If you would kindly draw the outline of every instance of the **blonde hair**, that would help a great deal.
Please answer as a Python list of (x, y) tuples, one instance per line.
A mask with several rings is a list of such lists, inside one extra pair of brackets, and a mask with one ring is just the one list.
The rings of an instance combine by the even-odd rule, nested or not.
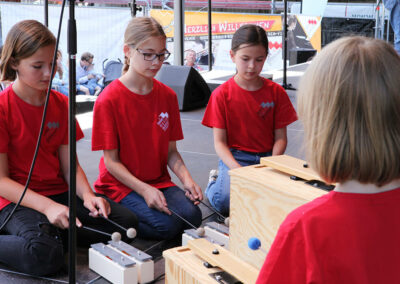
[(14, 81), (16, 78), (16, 72), (12, 67), (13, 64), (18, 64), (20, 60), (30, 57), (40, 48), (51, 45), (55, 45), (56, 39), (49, 29), (39, 22), (34, 20), (25, 20), (20, 22), (19, 22), (12, 27), (8, 33), (5, 41), (1, 55), (0, 64), (1, 81), (7, 81), (5, 80)]
[[(133, 47), (137, 47), (138, 46), (149, 38), (154, 37), (162, 36), (162, 37), (166, 38), (166, 36), (162, 26), (152, 17), (139, 17), (131, 19), (125, 31), (124, 38), (124, 43)], [(122, 73), (124, 73), (128, 70), (129, 66), (129, 60), (125, 57), (124, 65), (123, 68)]]
[(330, 182), (344, 182), (348, 180), (356, 180), (362, 183), (370, 183), (380, 186), (400, 177), (400, 58), (392, 46), (383, 41), (359, 36), (342, 38), (328, 45), (316, 57), (308, 68), (300, 83), (298, 103), (299, 116), (304, 124), (306, 149), (310, 164), (324, 179)]

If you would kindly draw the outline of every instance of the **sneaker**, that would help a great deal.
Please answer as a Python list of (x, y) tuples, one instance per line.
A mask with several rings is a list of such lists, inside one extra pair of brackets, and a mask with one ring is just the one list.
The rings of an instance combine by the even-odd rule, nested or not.
[(214, 169), (210, 171), (209, 176), (209, 181), (208, 181), (209, 183), (215, 181), (216, 181), (216, 180), (218, 176), (218, 170), (216, 169)]

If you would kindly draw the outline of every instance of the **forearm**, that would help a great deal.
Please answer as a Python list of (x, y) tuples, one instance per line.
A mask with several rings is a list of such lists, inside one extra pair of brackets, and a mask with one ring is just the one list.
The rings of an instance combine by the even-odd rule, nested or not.
[[(55, 201), (53, 201), (47, 197), (37, 193), (32, 190), (28, 188), (20, 205), (30, 208), (43, 214), (45, 214), (45, 210)], [(17, 203), (22, 195), (24, 188), (24, 186), (17, 182), (16, 182), (8, 177), (2, 177), (0, 180), (0, 195), (4, 198), (8, 200), (13, 203)]]
[(285, 139), (279, 139), (274, 142), (274, 143), (272, 151), (272, 155), (281, 155), (285, 152), (287, 144), (287, 140)]
[(240, 166), (240, 165), (233, 156), (230, 150), (226, 144), (222, 142), (215, 142), (215, 148), (216, 152), (219, 157), (224, 163), (226, 165), (230, 168), (228, 169), (234, 169), (242, 166)]
[(115, 177), (120, 182), (140, 195), (143, 196), (145, 189), (148, 185), (137, 178), (119, 161), (115, 161), (110, 159), (104, 160), (107, 169), (111, 175)]
[(179, 179), (182, 183), (183, 184), (185, 184), (188, 180), (193, 181), (193, 179), (188, 170), (181, 156), (178, 151), (173, 151), (169, 153), (168, 160), (168, 166), (172, 171)]
[(83, 170), (80, 165), (77, 165), (76, 180), (76, 191), (78, 196), (83, 200), (84, 200), (88, 197), (90, 197), (94, 196), (94, 193), (91, 187), (90, 186), (86, 176)]
[(84, 76), (80, 78), (79, 77), (78, 81), (80, 84), (84, 84), (84, 83), (88, 82), (89, 78), (88, 80), (88, 76)]

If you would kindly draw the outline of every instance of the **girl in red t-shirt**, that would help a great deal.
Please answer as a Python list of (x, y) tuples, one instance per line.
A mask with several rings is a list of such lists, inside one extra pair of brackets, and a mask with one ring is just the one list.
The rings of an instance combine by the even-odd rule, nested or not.
[(263, 68), (268, 52), (268, 39), (264, 29), (255, 25), (243, 25), (233, 35), (230, 54), (232, 60), (236, 65), (237, 72), (235, 76), (220, 86), (213, 92), (206, 109), (202, 123), (206, 126), (213, 128), (215, 150), (220, 159), (218, 173), (214, 169), (210, 173), (210, 180), (205, 192), (212, 206), (224, 215), (229, 215), (230, 187), (230, 179), (227, 171), (231, 169), (260, 163), (260, 157), (283, 154), (286, 148), (287, 142), (286, 127), (297, 119), (295, 111), (284, 89), (277, 84), (259, 75)]
[[(177, 98), (174, 91), (154, 78), (164, 62), (170, 54), (166, 48), (166, 37), (161, 25), (151, 17), (132, 18), (126, 29), (124, 39), (125, 64), (123, 68), (123, 75), (105, 88), (96, 101), (94, 109), (94, 118), (92, 136), (92, 150), (103, 150), (104, 155), (99, 164), (100, 173), (95, 185), (95, 190), (108, 196), (133, 211), (139, 217), (138, 237), (150, 239), (172, 239), (182, 232), (188, 225), (170, 211), (174, 211), (195, 226), (201, 225), (201, 212), (195, 204), (202, 199), (201, 189), (193, 180), (184, 163), (176, 147), (176, 141), (183, 139)], [(171, 182), (167, 166), (174, 172), (183, 184), (185, 192)]]
[(304, 126), (305, 147), (309, 163), (323, 179), (329, 183), (337, 183), (334, 190), (296, 209), (288, 215), (280, 227), (259, 274), (257, 284), (335, 283), (348, 284), (381, 283), (400, 283), (400, 244), (400, 111), (400, 58), (392, 46), (384, 41), (366, 37), (354, 36), (339, 39), (324, 47), (307, 69), (301, 80), (298, 93), (298, 106), (299, 114)]
[[(68, 193), (69, 164), (68, 141), (68, 98), (54, 90), (50, 93), (42, 137), (35, 165), (28, 188), (19, 207), (13, 211), (24, 190), (35, 149), (44, 110), (44, 106), (51, 76), (52, 62), (56, 40), (53, 34), (42, 24), (33, 20), (25, 20), (14, 25), (7, 35), (1, 57), (0, 69), (2, 76), (1, 80), (9, 80), (15, 82), (0, 94), (0, 226), (3, 227), (0, 236), (0, 262), (23, 272), (38, 275), (50, 274), (59, 270), (64, 263), (64, 251), (63, 244), (69, 224)], [(136, 227), (137, 219), (132, 213), (116, 203), (97, 196), (93, 192), (81, 167), (77, 161), (76, 175), (77, 203), (77, 226), (85, 225), (112, 234), (115, 230), (125, 233), (102, 218), (91, 218), (100, 215), (116, 220), (125, 227)], [(109, 237), (78, 228), (78, 241), (87, 244), (101, 241), (106, 242)], [(77, 140), (83, 137), (82, 131), (77, 123)]]

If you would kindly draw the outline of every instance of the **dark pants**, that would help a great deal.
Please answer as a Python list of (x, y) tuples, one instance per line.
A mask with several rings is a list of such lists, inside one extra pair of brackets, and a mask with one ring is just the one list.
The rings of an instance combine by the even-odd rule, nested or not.
[[(36, 211), (26, 207), (19, 206), (1, 233), (0, 238), (0, 262), (16, 269), (22, 272), (40, 276), (54, 273), (58, 271), (62, 266), (64, 262), (64, 252), (67, 248), (68, 237), (68, 230), (62, 230), (50, 224), (46, 216)], [(81, 199), (77, 198), (76, 202), (77, 208), (76, 212), (79, 220), (86, 226), (112, 234), (114, 232), (120, 232), (123, 238), (127, 241), (126, 232), (107, 221), (102, 218), (94, 218), (89, 216), (89, 210), (84, 207)], [(110, 203), (111, 211), (109, 218), (126, 228), (137, 228), (138, 222), (137, 218), (131, 211), (116, 203), (107, 199)], [(77, 228), (77, 241), (79, 245), (87, 246), (93, 243), (101, 242), (105, 243), (112, 238), (105, 235), (83, 229)], [(0, 224), (2, 224), (13, 208), (15, 204), (10, 204), (0, 211)], [(68, 206), (68, 193), (49, 197), (57, 202)]]
[[(175, 215), (168, 215), (155, 209), (149, 208), (143, 197), (133, 191), (120, 201), (121, 204), (136, 214), (139, 220), (138, 231), (138, 237), (148, 239), (155, 239), (159, 240), (166, 239), (172, 239), (183, 232), (186, 229), (192, 227)], [(161, 189), (164, 195), (168, 205), (168, 207), (196, 227), (200, 226), (202, 219), (202, 214), (198, 206), (194, 205), (185, 195), (183, 190), (176, 186)]]

